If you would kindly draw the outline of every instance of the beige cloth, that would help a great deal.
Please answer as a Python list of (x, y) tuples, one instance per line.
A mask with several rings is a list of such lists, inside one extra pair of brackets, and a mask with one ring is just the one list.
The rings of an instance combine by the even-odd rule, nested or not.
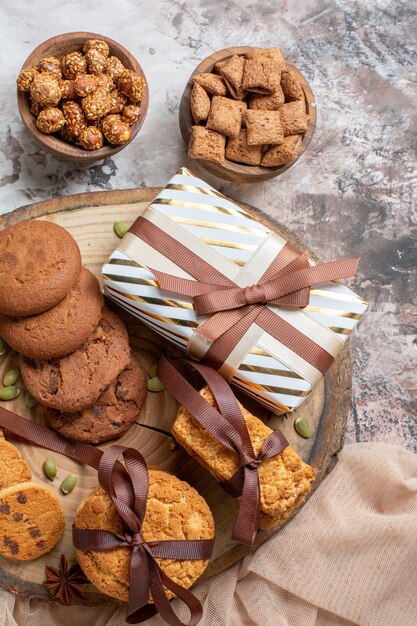
[[(363, 443), (345, 447), (334, 470), (299, 513), (286, 527), (239, 564), (220, 575), (197, 586), (196, 594), (204, 604), (204, 617), (200, 626), (348, 626), (352, 624), (364, 626), (417, 626), (417, 456), (397, 446)], [(124, 626), (124, 608), (69, 607), (51, 606), (41, 602), (16, 600), (13, 595), (0, 590), (0, 626), (54, 626), (58, 624), (84, 626)], [(162, 626), (162, 619), (156, 617), (146, 622), (147, 626)], [(183, 620), (187, 612), (180, 609), (179, 613)]]

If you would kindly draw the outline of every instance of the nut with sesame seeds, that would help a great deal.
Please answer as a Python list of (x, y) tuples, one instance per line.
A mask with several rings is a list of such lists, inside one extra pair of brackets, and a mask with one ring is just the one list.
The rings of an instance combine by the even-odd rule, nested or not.
[(124, 66), (120, 59), (115, 56), (109, 56), (106, 60), (105, 69), (105, 73), (110, 76), (111, 76), (114, 81), (117, 81), (125, 70)]
[(59, 86), (61, 91), (61, 99), (71, 99), (71, 100), (77, 97), (75, 90), (74, 80), (71, 80), (61, 79), (57, 82), (59, 82)]
[(104, 40), (96, 39), (90, 39), (84, 44), (83, 51), (85, 55), (91, 50), (95, 50), (99, 52), (103, 56), (107, 58), (110, 52), (108, 44)]
[(62, 104), (63, 114), (67, 123), (65, 135), (71, 137), (71, 141), (75, 140), (87, 126), (87, 122), (80, 104), (74, 101), (68, 100)]
[(111, 105), (111, 99), (110, 94), (98, 89), (98, 90), (82, 99), (81, 105), (85, 115), (88, 120), (96, 120), (106, 115), (110, 109)]
[(61, 79), (62, 77), (62, 73), (60, 60), (55, 57), (49, 57), (42, 59), (39, 63), (37, 67), (38, 71), (42, 73), (49, 73), (55, 76), (56, 78)]
[(81, 52), (73, 51), (64, 56), (61, 61), (61, 65), (64, 78), (69, 79), (75, 79), (79, 74), (83, 74), (87, 73), (87, 63), (86, 59)]
[(56, 106), (59, 102), (61, 98), (61, 92), (59, 86), (58, 79), (50, 74), (43, 73), (36, 75), (30, 86), (30, 93), (32, 100), (42, 107), (52, 106)]
[(103, 73), (97, 75), (98, 87), (98, 88), (109, 93), (115, 88), (115, 84), (112, 78), (112, 77), (107, 74)]
[(38, 129), (42, 132), (46, 134), (50, 134), (56, 132), (60, 130), (65, 126), (66, 122), (65, 118), (61, 110), (55, 107), (47, 107), (40, 112), (36, 120), (36, 125)]
[(78, 138), (80, 145), (87, 150), (95, 150), (100, 148), (103, 146), (104, 140), (103, 135), (100, 129), (95, 126), (89, 126), (81, 132)]
[(140, 117), (141, 113), (141, 108), (140, 106), (131, 104), (132, 105), (127, 105), (123, 110), (122, 115), (122, 119), (128, 123), (129, 125), (133, 125), (136, 121), (137, 122)]
[(106, 57), (102, 54), (97, 49), (93, 48), (87, 52), (85, 56), (87, 64), (88, 72), (92, 74), (98, 75), (104, 73), (106, 62)]
[(140, 75), (135, 72), (131, 70), (125, 70), (120, 77), (118, 83), (119, 91), (125, 95), (134, 103), (140, 101), (143, 95), (145, 86), (145, 81)]
[(101, 125), (103, 133), (106, 139), (111, 143), (117, 145), (121, 145), (125, 143), (130, 140), (131, 134), (131, 129), (128, 123), (122, 120), (122, 118), (118, 115), (109, 115), (103, 119)]
[(127, 97), (122, 94), (116, 89), (110, 92), (111, 104), (111, 108), (109, 109), (108, 114), (115, 114), (122, 113), (128, 102)]
[(34, 79), (38, 74), (37, 68), (29, 67), (21, 70), (17, 80), (17, 86), (20, 91), (29, 91), (32, 83)]
[(91, 74), (80, 74), (75, 78), (74, 83), (74, 89), (77, 95), (81, 97), (87, 96), (88, 94), (92, 93), (97, 90), (98, 86), (98, 80), (96, 76)]

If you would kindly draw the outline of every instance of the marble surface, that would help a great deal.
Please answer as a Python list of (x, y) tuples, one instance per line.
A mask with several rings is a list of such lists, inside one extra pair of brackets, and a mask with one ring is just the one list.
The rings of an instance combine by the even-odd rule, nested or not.
[[(358, 255), (362, 257), (359, 273), (351, 285), (370, 302), (369, 311), (350, 340), (353, 360), (353, 408), (348, 421), (347, 441), (382, 441), (396, 443), (417, 451), (416, 370), (416, 272), (417, 260), (416, 195), (416, 51), (417, 13), (411, 1), (298, 0), (270, 2), (262, 0), (168, 0), (162, 1), (104, 0), (99, 4), (82, 0), (64, 4), (51, 0), (25, 3), (3, 0), (0, 5), (0, 34), (2, 43), (0, 107), (0, 212), (5, 213), (22, 205), (65, 194), (90, 191), (162, 185), (183, 164), (203, 174), (196, 164), (188, 162), (178, 127), (178, 106), (186, 80), (197, 64), (215, 50), (234, 45), (281, 46), (284, 53), (308, 79), (317, 98), (318, 128), (308, 151), (288, 172), (273, 181), (244, 187), (226, 183), (206, 174), (207, 180), (231, 196), (262, 208), (297, 233), (325, 260)], [(150, 83), (150, 110), (140, 135), (120, 155), (86, 169), (58, 162), (35, 145), (21, 123), (16, 105), (15, 80), (22, 63), (36, 45), (55, 34), (78, 30), (94, 31), (117, 39), (139, 59)]]

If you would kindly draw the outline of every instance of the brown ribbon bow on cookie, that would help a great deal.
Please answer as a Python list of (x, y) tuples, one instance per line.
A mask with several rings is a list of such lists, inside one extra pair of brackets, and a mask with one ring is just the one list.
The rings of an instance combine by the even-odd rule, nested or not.
[[(127, 545), (131, 549), (128, 611), (126, 621), (133, 624), (143, 622), (158, 613), (171, 626), (196, 626), (202, 617), (202, 606), (193, 594), (170, 579), (163, 573), (156, 562), (155, 558), (208, 560), (211, 556), (214, 540), (170, 540), (145, 542), (141, 533), (141, 528), (146, 509), (149, 481), (146, 463), (142, 456), (137, 450), (116, 445), (111, 446), (104, 452), (87, 444), (67, 439), (43, 426), (25, 419), (0, 407), (0, 426), (29, 441), (89, 465), (98, 470), (99, 482), (102, 487), (111, 498), (123, 522), (124, 534), (120, 535), (107, 531), (79, 529), (73, 528), (73, 539), (75, 547), (82, 550), (108, 550)], [(186, 625), (177, 617), (164, 591), (164, 587), (168, 588), (187, 605), (192, 615)], [(125, 462), (125, 468), (117, 460), (122, 454)], [(154, 604), (148, 604), (150, 591)]]
[(303, 308), (308, 304), (310, 289), (313, 285), (354, 276), (359, 262), (357, 258), (334, 261), (311, 267), (306, 255), (287, 242), (255, 285), (241, 287), (185, 246), (143, 217), (139, 217), (129, 230), (195, 279), (185, 279), (150, 268), (162, 290), (172, 293), (191, 297), (198, 315), (213, 315), (198, 326), (195, 332), (211, 345), (204, 356), (204, 360), (217, 369), (221, 367), (233, 350), (249, 329), (255, 323), (324, 374), (333, 363), (334, 357), (323, 348), (271, 310), (267, 305)]
[(263, 460), (277, 455), (287, 447), (288, 442), (280, 430), (273, 431), (264, 442), (259, 453), (255, 454), (242, 412), (228, 383), (212, 368), (190, 360), (180, 359), (176, 362), (185, 362), (192, 366), (203, 378), (209, 387), (218, 406), (218, 410), (206, 401), (190, 383), (177, 371), (176, 367), (163, 356), (160, 357), (157, 373), (159, 378), (174, 397), (202, 426), (227, 448), (238, 454), (240, 467), (231, 479), (220, 484), (234, 496), (241, 496), (238, 512), (232, 535), (232, 539), (252, 546), (256, 536), (260, 506), (260, 492), (258, 466)]

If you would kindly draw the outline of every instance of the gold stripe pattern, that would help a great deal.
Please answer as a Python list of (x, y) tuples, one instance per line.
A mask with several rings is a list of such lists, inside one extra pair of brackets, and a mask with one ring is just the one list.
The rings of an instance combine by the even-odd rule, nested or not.
[(336, 309), (329, 308), (312, 305), (308, 305), (302, 310), (305, 312), (319, 313), (324, 315), (333, 316), (338, 316), (356, 320), (359, 320), (363, 315), (359, 313), (355, 313), (348, 311), (344, 311)]
[(257, 389), (267, 391), (278, 394), (283, 395), (289, 395), (299, 397), (304, 397), (308, 395), (311, 391), (305, 391), (268, 385), (255, 383), (252, 381), (244, 380), (234, 377), (241, 382), (245, 382), (246, 385), (249, 385)]
[(328, 299), (339, 301), (344, 301), (353, 303), (358, 304), (367, 305), (366, 301), (358, 296), (339, 292), (331, 292), (323, 290), (317, 289), (311, 289), (309, 294)]
[(260, 237), (266, 237), (268, 232), (252, 228), (228, 224), (224, 224), (219, 222), (214, 222), (201, 220), (197, 220), (180, 216), (170, 216), (171, 220), (177, 223), (186, 225), (195, 226), (214, 229), (231, 232), (244, 234), (253, 235)]
[(147, 279), (137, 278), (122, 275), (112, 274), (103, 275), (103, 278), (109, 280), (125, 283), (132, 284), (157, 287), (156, 281)]
[(242, 363), (237, 370), (242, 371), (247, 371), (262, 374), (266, 374), (283, 377), (301, 380), (305, 380), (301, 376), (294, 372), (293, 371), (276, 369), (272, 368), (257, 366), (255, 365)]
[(186, 208), (193, 208), (191, 209), (206, 211), (214, 213), (220, 213), (228, 215), (232, 215), (249, 219), (256, 222), (255, 218), (248, 214), (243, 215), (238, 211), (230, 208), (226, 208), (218, 206), (192, 202), (177, 200), (165, 198), (156, 198), (152, 204), (155, 205), (165, 205), (176, 206)]

